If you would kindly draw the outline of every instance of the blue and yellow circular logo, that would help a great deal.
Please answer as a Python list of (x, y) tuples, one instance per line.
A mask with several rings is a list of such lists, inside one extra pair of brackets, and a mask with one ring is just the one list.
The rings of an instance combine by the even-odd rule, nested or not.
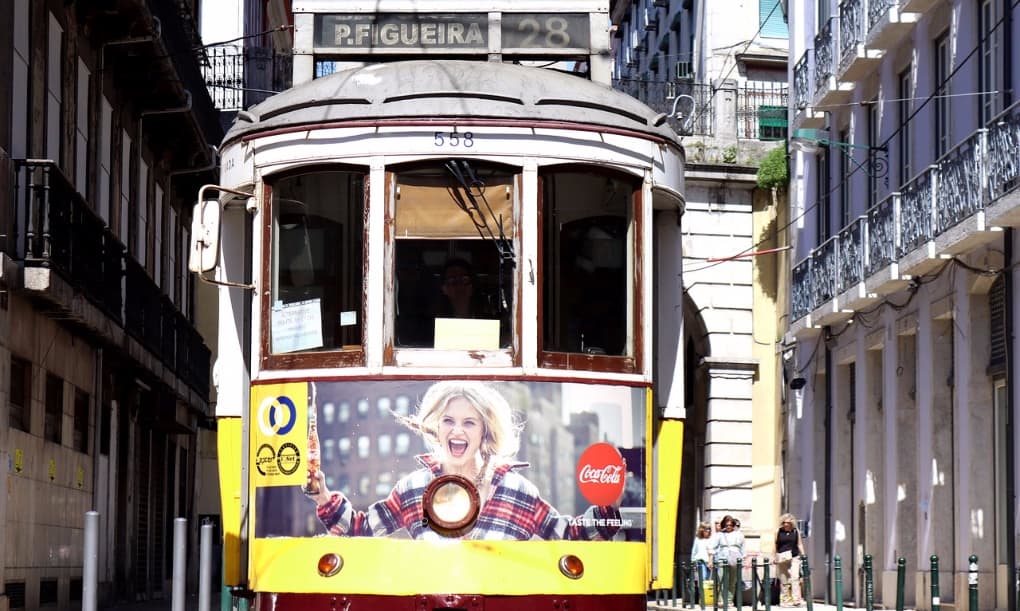
[(276, 397), (267, 397), (260, 405), (257, 412), (257, 423), (262, 434), (268, 437), (287, 434), (294, 428), (297, 418), (297, 410), (292, 400), (284, 395)]

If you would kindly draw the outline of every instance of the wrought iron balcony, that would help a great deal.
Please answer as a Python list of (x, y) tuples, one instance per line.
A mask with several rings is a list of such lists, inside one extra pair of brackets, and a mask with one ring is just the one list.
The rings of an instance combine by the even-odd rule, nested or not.
[(815, 93), (816, 97), (824, 94), (826, 89), (830, 88), (830, 82), (835, 73), (835, 59), (834, 50), (836, 42), (834, 20), (830, 19), (823, 25), (814, 39), (815, 77)]
[[(1020, 157), (1015, 153), (1020, 147), (1020, 106), (1018, 102), (964, 140), (945, 155), (851, 223), (836, 236), (822, 243), (794, 267), (791, 294), (791, 313), (795, 329), (803, 327), (805, 318), (811, 325), (822, 324), (840, 310), (861, 308), (864, 301), (902, 288), (910, 278), (926, 273), (938, 265), (939, 257), (964, 252), (986, 243), (998, 235), (994, 227), (1007, 225), (1020, 226)], [(867, 294), (860, 294), (862, 285)]]
[[(133, 337), (204, 399), (208, 396), (209, 353), (193, 326), (162, 293), (148, 274), (127, 252), (126, 248), (91, 209), (53, 161), (45, 160), (14, 161), (15, 179), (11, 222), (4, 248), (9, 258), (24, 265), (24, 278), (13, 290), (22, 291), (43, 302), (54, 315), (114, 345), (123, 345), (124, 333)], [(181, 340), (187, 344), (187, 367), (183, 368), (177, 350)], [(86, 311), (74, 299), (79, 294), (95, 309)]]
[(899, 7), (898, 0), (867, 0), (868, 12), (868, 18), (866, 44), (869, 49), (893, 49), (909, 36), (920, 15), (916, 13), (904, 12)]
[(900, 197), (899, 193), (893, 193), (870, 208), (867, 213), (868, 243), (867, 253), (868, 257), (864, 275), (871, 276), (891, 265), (896, 259), (897, 254), (896, 225), (896, 213), (898, 209)]
[(799, 111), (805, 110), (810, 104), (810, 87), (809, 58), (810, 50), (804, 52), (804, 54), (794, 67), (793, 76), (794, 99), (795, 109)]
[(839, 50), (840, 48), (838, 79), (849, 81), (858, 81), (870, 77), (880, 61), (881, 53), (874, 50), (870, 50), (865, 47), (865, 40), (868, 29), (867, 24), (868, 17), (866, 0), (843, 0), (839, 6)]

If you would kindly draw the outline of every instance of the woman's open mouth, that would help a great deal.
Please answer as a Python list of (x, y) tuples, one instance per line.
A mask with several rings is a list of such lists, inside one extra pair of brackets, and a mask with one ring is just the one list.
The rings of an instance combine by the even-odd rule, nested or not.
[(460, 440), (448, 440), (448, 449), (451, 455), (458, 458), (464, 456), (468, 447), (468, 442)]

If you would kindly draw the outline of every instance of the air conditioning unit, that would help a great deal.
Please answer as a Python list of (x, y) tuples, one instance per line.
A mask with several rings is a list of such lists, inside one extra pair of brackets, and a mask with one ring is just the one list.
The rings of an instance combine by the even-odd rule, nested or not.
[(692, 62), (690, 61), (678, 61), (676, 64), (676, 78), (679, 80), (691, 80), (694, 78)]

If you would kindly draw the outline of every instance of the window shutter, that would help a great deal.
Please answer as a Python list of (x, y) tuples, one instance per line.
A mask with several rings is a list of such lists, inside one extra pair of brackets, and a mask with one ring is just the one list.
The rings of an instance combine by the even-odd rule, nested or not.
[(1005, 373), (1006, 361), (1006, 340), (1005, 317), (1006, 296), (1005, 291), (1005, 282), (1001, 274), (996, 278), (988, 294), (989, 306), (990, 342), (990, 355), (988, 367), (989, 373)]
[(782, 8), (779, 6), (780, 0), (759, 0), (759, 22), (761, 26), (761, 36), (769, 38), (788, 38), (788, 27), (786, 22), (784, 21)]

